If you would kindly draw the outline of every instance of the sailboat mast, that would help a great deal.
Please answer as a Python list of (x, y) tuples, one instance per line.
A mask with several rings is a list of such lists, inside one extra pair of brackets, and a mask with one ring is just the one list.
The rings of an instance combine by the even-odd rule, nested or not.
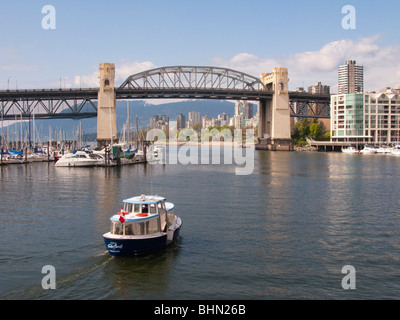
[(127, 143), (131, 142), (130, 141), (130, 130), (129, 115), (129, 100), (127, 100)]

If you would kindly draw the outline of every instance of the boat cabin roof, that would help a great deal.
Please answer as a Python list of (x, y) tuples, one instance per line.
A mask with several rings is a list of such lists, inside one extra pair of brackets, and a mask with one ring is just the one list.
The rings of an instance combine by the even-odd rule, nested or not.
[(140, 195), (142, 196), (137, 196), (123, 200), (124, 203), (141, 204), (155, 204), (159, 202), (167, 200), (166, 199), (166, 198), (158, 196), (146, 195)]
[[(171, 212), (174, 208), (174, 204), (169, 202), (165, 202), (166, 198), (158, 196), (148, 195), (140, 195), (142, 196), (137, 196), (123, 200), (123, 204), (137, 204), (142, 205), (137, 208), (143, 208), (143, 205), (147, 205), (154, 208), (154, 212), (147, 207), (147, 212), (138, 211), (132, 212), (127, 212), (124, 216), (125, 221), (130, 222), (134, 222), (147, 220), (152, 219), (158, 217), (160, 213), (157, 204), (163, 202), (165, 203), (165, 207), (166, 212)], [(116, 214), (109, 219), (112, 221), (119, 221), (120, 215)], [(157, 206), (151, 206), (152, 205), (156, 205)], [(131, 210), (133, 211), (133, 206)]]

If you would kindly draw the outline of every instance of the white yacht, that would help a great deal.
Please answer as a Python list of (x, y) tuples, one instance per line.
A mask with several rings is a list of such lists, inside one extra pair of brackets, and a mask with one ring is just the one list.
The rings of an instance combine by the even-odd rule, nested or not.
[(87, 167), (96, 166), (102, 159), (103, 158), (99, 155), (95, 154), (90, 154), (84, 151), (77, 151), (74, 153), (68, 153), (64, 155), (55, 163), (55, 167)]
[(393, 149), (387, 146), (380, 146), (377, 150), (376, 152), (379, 154), (390, 154), (392, 150)]
[(342, 152), (348, 154), (358, 154), (359, 152), (360, 151), (356, 148), (352, 146), (348, 146), (347, 148), (342, 148)]
[(365, 145), (363, 149), (359, 152), (362, 154), (373, 154), (377, 153), (377, 148), (372, 147), (374, 146)]
[(391, 151), (391, 154), (396, 156), (400, 156), (400, 146), (395, 146), (397, 147), (393, 147)]

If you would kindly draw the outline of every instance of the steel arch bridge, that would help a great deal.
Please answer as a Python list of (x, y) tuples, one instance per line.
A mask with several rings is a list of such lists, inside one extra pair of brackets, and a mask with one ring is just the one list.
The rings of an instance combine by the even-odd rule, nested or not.
[[(271, 100), (274, 92), (266, 88), (260, 79), (242, 72), (226, 68), (206, 66), (172, 66), (152, 69), (129, 76), (115, 91), (116, 99), (166, 99), (170, 98), (193, 99), (246, 100), (258, 101), (263, 100)], [(31, 119), (34, 114), (37, 119), (69, 118), (74, 119), (96, 117), (98, 113), (97, 104), (99, 88), (63, 89), (18, 90), (10, 91), (11, 90), (0, 91), (0, 111), (2, 120), (27, 119)], [(329, 117), (329, 96), (323, 97), (311, 94), (298, 94), (294, 92), (289, 92), (292, 112), (291, 116), (306, 116)], [(327, 106), (322, 114), (312, 115), (311, 106), (316, 102), (323, 101)]]
[(217, 99), (241, 99), (258, 100), (262, 98), (271, 98), (272, 92), (266, 89), (266, 88), (259, 78), (234, 70), (226, 68), (203, 66), (173, 66), (152, 69), (129, 76), (116, 91), (117, 98), (174, 98)]
[(129, 76), (121, 85), (120, 89), (183, 89), (214, 89), (219, 90), (223, 89), (238, 90), (246, 90), (253, 91), (266, 89), (261, 80), (253, 76), (241, 72), (226, 68), (193, 66), (173, 66), (171, 67), (165, 67), (157, 68)]

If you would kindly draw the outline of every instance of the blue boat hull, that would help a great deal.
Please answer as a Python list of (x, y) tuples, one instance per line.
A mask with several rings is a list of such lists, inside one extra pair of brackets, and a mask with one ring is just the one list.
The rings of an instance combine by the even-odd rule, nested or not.
[(179, 236), (180, 231), (180, 227), (178, 228), (174, 231), (173, 240), (173, 241), (177, 240), (177, 239)]
[(145, 238), (135, 239), (116, 239), (111, 237), (109, 238), (104, 236), (105, 245), (107, 250), (110, 255), (115, 256), (135, 256), (153, 253), (161, 250), (165, 248), (170, 244), (174, 242), (179, 236), (180, 227), (174, 231), (172, 242), (167, 240), (167, 234), (162, 235), (158, 237)]
[(167, 235), (163, 235), (163, 236), (151, 238), (141, 239), (116, 239), (108, 238), (104, 237), (106, 247), (110, 255), (117, 256), (133, 256), (151, 253), (161, 250), (167, 246)]

